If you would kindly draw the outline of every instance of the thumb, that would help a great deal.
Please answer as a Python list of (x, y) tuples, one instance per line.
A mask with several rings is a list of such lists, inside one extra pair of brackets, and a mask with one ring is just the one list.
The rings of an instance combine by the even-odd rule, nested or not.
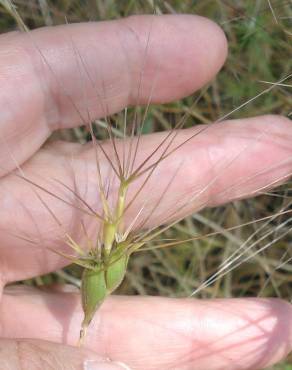
[(16, 370), (20, 369), (39, 370), (39, 369), (46, 370), (116, 370), (129, 369), (128, 367), (121, 364), (113, 363), (106, 359), (99, 357), (95, 353), (85, 349), (62, 345), (45, 341), (28, 339), (26, 340), (20, 340), (0, 339), (0, 370)]

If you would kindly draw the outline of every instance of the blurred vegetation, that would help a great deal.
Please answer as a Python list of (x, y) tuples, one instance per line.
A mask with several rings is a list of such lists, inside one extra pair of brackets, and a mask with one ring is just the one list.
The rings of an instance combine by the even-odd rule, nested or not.
[[(14, 0), (19, 12), (29, 28), (90, 20), (112, 19), (134, 14), (190, 13), (205, 16), (221, 25), (227, 36), (229, 43), (229, 56), (224, 68), (210, 85), (194, 96), (163, 106), (154, 106), (150, 108), (144, 129), (145, 133), (170, 128), (170, 123), (176, 122), (186, 111), (190, 116), (189, 125), (213, 122), (254, 97), (269, 86), (262, 81), (277, 82), (292, 72), (292, 26), (292, 12), (291, 1), (229, 0), (190, 0), (146, 1), (124, 0), (74, 0)], [(166, 234), (166, 238), (184, 239), (197, 234), (207, 234), (214, 231), (219, 231), (219, 235), (171, 248), (153, 250), (138, 254), (131, 259), (130, 266), (126, 279), (120, 289), (120, 294), (147, 294), (180, 297), (189, 295), (217, 270), (220, 264), (239, 248), (253, 234), (247, 246), (255, 242), (255, 247), (250, 250), (250, 254), (277, 238), (277, 230), (262, 241), (262, 236), (282, 222), (289, 221), (289, 215), (273, 220), (259, 233), (260, 222), (228, 232), (223, 229), (273, 214), (283, 207), (289, 207), (291, 200), (291, 184), (287, 183), (272, 194), (265, 194), (250, 200), (239, 201), (214, 209), (207, 209), (186, 219), (169, 230)], [(288, 233), (262, 252), (245, 262), (240, 263), (236, 269), (222, 277), (198, 294), (199, 297), (235, 297), (248, 296), (279, 297), (290, 301), (292, 296), (291, 240), (291, 232)], [(269, 113), (275, 113), (289, 117), (292, 113), (291, 79), (284, 82), (289, 86), (280, 86), (254, 100), (233, 114), (231, 118), (246, 117)], [(38, 278), (25, 283), (39, 285), (60, 282), (79, 284), (80, 272), (78, 268), (67, 267), (64, 271)], [(0, 7), (0, 32), (16, 29), (14, 20)], [(275, 370), (290, 370), (292, 366), (288, 359), (284, 364), (274, 367)], [(84, 138), (84, 132), (80, 131), (77, 136)], [(197, 105), (191, 106), (196, 98)], [(287, 223), (287, 231), (292, 226)], [(247, 256), (243, 254), (241, 261)]]

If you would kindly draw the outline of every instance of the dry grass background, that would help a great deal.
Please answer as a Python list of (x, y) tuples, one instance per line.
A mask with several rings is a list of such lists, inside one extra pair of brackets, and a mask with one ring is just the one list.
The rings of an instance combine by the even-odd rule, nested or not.
[[(154, 106), (150, 108), (144, 129), (145, 133), (166, 129), (186, 112), (190, 113), (189, 125), (212, 122), (257, 95), (268, 86), (261, 81), (275, 82), (292, 72), (292, 6), (291, 1), (247, 0), (243, 1), (219, 0), (186, 1), (180, 0), (154, 1), (74, 0), (14, 0), (19, 12), (30, 29), (46, 25), (64, 24), (66, 18), (69, 23), (79, 21), (112, 19), (133, 14), (155, 13), (184, 13), (197, 14), (208, 17), (222, 26), (229, 41), (229, 57), (223, 69), (215, 80), (198, 94), (180, 101), (162, 106)], [(291, 232), (260, 253), (255, 252), (277, 238), (277, 226), (287, 220), (287, 232), (291, 226), (290, 214), (271, 221), (261, 232), (255, 233), (260, 227), (258, 223), (236, 229), (233, 233), (224, 231), (228, 227), (248, 222), (275, 213), (284, 206), (288, 208), (292, 198), (291, 181), (271, 194), (265, 194), (250, 200), (239, 201), (214, 209), (207, 209), (186, 219), (167, 231), (165, 238), (185, 239), (196, 234), (205, 234), (219, 230), (219, 235), (167, 249), (158, 249), (136, 254), (131, 260), (126, 279), (118, 291), (122, 294), (145, 294), (180, 297), (188, 296), (218, 269), (219, 265), (238, 249), (253, 234), (245, 249), (253, 243), (256, 245), (242, 256), (241, 260), (252, 254), (257, 254), (198, 293), (197, 297), (236, 297), (249, 296), (278, 297), (291, 301), (292, 293)], [(280, 114), (288, 117), (292, 115), (291, 79), (286, 86), (279, 86), (272, 91), (258, 98), (233, 114), (231, 118), (246, 117), (268, 113)], [(62, 271), (25, 282), (27, 284), (43, 285), (58, 281), (79, 284), (80, 270), (75, 267), (69, 267)], [(0, 33), (15, 29), (15, 21), (0, 7)], [(66, 134), (66, 138), (77, 140), (86, 140), (86, 133), (81, 129)], [(276, 365), (273, 369), (292, 370), (292, 360), (287, 359), (284, 364)], [(265, 240), (260, 240), (263, 235), (272, 230), (270, 234)], [(195, 98), (198, 104), (189, 109)]]

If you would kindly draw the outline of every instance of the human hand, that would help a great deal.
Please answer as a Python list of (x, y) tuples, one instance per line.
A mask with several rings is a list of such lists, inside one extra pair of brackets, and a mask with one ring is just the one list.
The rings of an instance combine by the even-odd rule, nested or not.
[[(155, 19), (151, 32), (151, 41), (145, 66), (143, 88), (137, 100), (137, 90), (145, 51), (144, 47), (152, 17), (134, 17), (119, 21), (74, 25), (33, 31), (31, 36), (14, 33), (2, 35), (0, 39), (1, 125), (0, 169), (2, 173), (0, 192), (3, 203), (0, 210), (1, 241), (0, 246), (1, 279), (2, 285), (59, 269), (68, 262), (41, 247), (49, 241), (57, 248), (62, 248), (62, 241), (55, 222), (24, 180), (10, 173), (20, 164), (26, 176), (50, 190), (53, 185), (48, 180), (56, 178), (74, 187), (76, 181), (81, 194), (89, 183), (87, 203), (95, 203), (96, 184), (92, 177), (95, 157), (91, 146), (67, 143), (47, 145), (44, 149), (39, 149), (52, 132), (59, 128), (74, 127), (80, 125), (80, 114), (86, 118), (88, 109), (92, 118), (102, 117), (104, 111), (97, 101), (95, 93), (105, 87), (110, 114), (130, 105), (147, 103), (155, 79), (155, 88), (150, 100), (155, 103), (167, 102), (189, 94), (209, 81), (221, 67), (226, 55), (226, 41), (220, 29), (208, 20), (193, 16), (163, 16)], [(101, 362), (105, 357), (125, 363), (133, 369), (260, 369), (280, 360), (291, 350), (292, 336), (292, 310), (288, 303), (272, 299), (231, 299), (205, 301), (143, 297), (111, 297), (102, 306), (89, 330), (85, 349), (74, 348), (82, 316), (78, 293), (62, 291), (41, 291), (19, 286), (4, 289), (1, 302), (0, 331), (1, 341), (0, 361), (1, 369), (17, 369), (20, 365), (26, 369), (81, 369), (85, 360), (97, 360), (96, 368), (107, 370), (109, 365)], [(214, 164), (221, 160), (223, 166), (241, 149), (243, 154), (224, 170), (224, 175), (190, 205), (193, 210), (206, 206), (220, 204), (254, 192), (290, 173), (292, 165), (287, 161), (282, 166), (275, 166), (291, 156), (291, 123), (282, 117), (266, 116), (215, 125), (178, 150), (175, 155), (162, 162), (144, 192), (157, 186), (157, 197), (178, 165), (185, 157), (180, 175), (189, 181), (174, 180), (172, 194), (166, 196), (159, 214), (167, 214), (178, 197), (184, 196), (195, 183), (199, 190), (210, 182), (210, 174), (217, 176)], [(47, 202), (58, 215), (65, 229), (74, 231), (76, 214), (71, 206), (48, 196)], [(139, 152), (142, 157), (148, 154), (161, 139), (161, 134), (153, 134), (142, 139)], [(94, 76), (94, 85), (80, 73), (79, 54), (90, 76)], [(159, 215), (154, 215), (146, 226), (150, 227), (160, 223)], [(67, 165), (74, 154), (74, 177)], [(129, 217), (133, 216), (142, 205), (137, 201)], [(253, 181), (241, 182), (239, 186), (233, 186), (238, 179), (244, 177)], [(272, 170), (255, 177), (262, 169), (263, 164)], [(14, 238), (19, 229), (25, 232), (26, 237)], [(38, 245), (29, 241), (37, 235), (41, 235)], [(162, 62), (163, 66), (156, 77), (157, 68)], [(267, 133), (258, 140), (263, 130)]]

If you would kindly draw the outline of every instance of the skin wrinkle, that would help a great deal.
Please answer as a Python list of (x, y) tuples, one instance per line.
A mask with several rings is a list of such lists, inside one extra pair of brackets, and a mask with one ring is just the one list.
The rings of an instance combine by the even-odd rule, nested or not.
[[(211, 346), (208, 342), (208, 341), (204, 344), (201, 342), (200, 348), (202, 348), (202, 351), (201, 358), (204, 357), (206, 358), (214, 353), (218, 354), (220, 352), (222, 353), (222, 357), (226, 359), (226, 366), (231, 363), (230, 362), (230, 357), (228, 354), (224, 354), (225, 349), (226, 351), (226, 346), (224, 343), (224, 339), (226, 339), (226, 335), (222, 335), (222, 337), (218, 338), (217, 341), (211, 343)], [(192, 361), (196, 361), (201, 357), (198, 355), (196, 355), (189, 358), (189, 362), (192, 358)], [(234, 333), (238, 333), (238, 329), (241, 331), (244, 328), (240, 327), (236, 329), (234, 329)], [(236, 348), (239, 345), (235, 342), (233, 346)], [(240, 341), (240, 346), (242, 346), (244, 341)], [(249, 327), (251, 323), (250, 322), (245, 325)], [(229, 344), (228, 346), (228, 350), (230, 350), (231, 346)], [(228, 333), (228, 336), (232, 335), (232, 333)], [(212, 324), (213, 328), (211, 328), (216, 330)], [(226, 330), (224, 327), (222, 328)], [(219, 347), (218, 349), (218, 345), (219, 343)], [(205, 347), (205, 351), (203, 350)]]
[[(277, 135), (271, 142), (272, 132), (267, 131), (265, 135), (255, 140), (252, 144), (247, 146), (247, 149), (242, 152), (236, 162), (237, 171), (240, 175), (244, 171), (245, 165), (245, 161), (240, 158), (245, 156), (247, 150), (253, 150), (255, 153), (251, 156), (259, 158), (262, 154), (262, 148), (264, 145), (268, 147), (270, 141), (270, 146), (276, 146), (277, 140)], [(235, 199), (241, 199), (242, 197), (240, 188), (237, 195), (236, 186), (232, 185), (231, 190), (234, 194), (232, 197)], [(283, 148), (283, 143), (278, 149), (285, 149), (290, 152), (292, 148), (285, 145)], [(218, 204), (218, 200), (214, 199), (216, 200), (208, 203), (212, 206)], [(269, 120), (276, 117), (270, 116), (265, 117), (267, 123), (269, 123)], [(215, 197), (222, 196), (224, 194), (214, 193)], [(222, 175), (218, 178), (222, 183), (224, 179)], [(248, 138), (249, 141), (253, 141), (254, 139), (251, 135)], [(236, 182), (242, 185), (245, 183), (243, 177), (243, 181)], [(261, 133), (258, 127), (253, 131)], [(262, 162), (265, 163), (267, 158), (266, 155)], [(237, 142), (239, 138), (235, 136), (234, 140)], [(252, 178), (253, 182), (257, 176), (253, 176)], [(249, 196), (246, 191), (244, 197)], [(288, 141), (286, 136), (285, 138), (285, 142)], [(248, 186), (249, 177), (246, 183)], [(269, 169), (269, 164), (265, 166)], [(273, 125), (270, 130), (273, 131)], [(260, 175), (263, 171), (263, 168), (260, 172)], [(223, 202), (220, 203), (224, 203), (224, 196), (223, 198)], [(253, 130), (252, 126), (250, 130)], [(228, 137), (226, 140), (230, 140)], [(284, 181), (280, 181), (281, 184)], [(249, 157), (251, 155), (248, 153)], [(279, 170), (282, 168), (280, 166)], [(281, 139), (281, 136), (278, 137)], [(250, 185), (253, 186), (253, 183)], [(236, 178), (239, 176), (235, 176)], [(258, 187), (261, 188), (261, 186)]]
[[(258, 333), (262, 333), (263, 338), (266, 338), (266, 343), (267, 343), (264, 347), (263, 345), (262, 353), (265, 353), (264, 354), (268, 351), (274, 354), (274, 351), (269, 350), (269, 336), (276, 343), (278, 342), (277, 341), (275, 337), (275, 335), (270, 336), (268, 335), (270, 331), (272, 332), (279, 333), (284, 331), (280, 330), (277, 330), (277, 324), (279, 316), (278, 317), (274, 317), (273, 320), (275, 324), (273, 325), (268, 324), (268, 327), (275, 328), (275, 330), (273, 329), (269, 330), (269, 331), (265, 329), (265, 326), (267, 326), (266, 319), (271, 317), (272, 312), (268, 312), (268, 313), (261, 317), (260, 322), (258, 319), (255, 321), (250, 318), (251, 317), (246, 318), (246, 325), (242, 327), (243, 326), (239, 326), (238, 329), (243, 330), (246, 328), (253, 327), (253, 326), (257, 327), (261, 331)], [(257, 368), (265, 365), (266, 364), (262, 362), (264, 358), (264, 356), (259, 353), (259, 349), (257, 349), (256, 352), (258, 354), (259, 362), (257, 362), (253, 365)], [(232, 334), (232, 332), (228, 335), (232, 337), (237, 332), (236, 328)], [(291, 311), (291, 308), (287, 303), (287, 309)], [(218, 340), (220, 344), (223, 338), (219, 338)], [(277, 343), (281, 343), (284, 344), (282, 339)], [(267, 308), (269, 302), (270, 301), (266, 300), (267, 304)], [(268, 360), (266, 359), (265, 361), (267, 365), (268, 364)], [(257, 342), (258, 344), (258, 338), (254, 338)], [(243, 342), (240, 342), (241, 347), (242, 346)], [(288, 337), (286, 341), (287, 343), (289, 338)], [(282, 320), (283, 323), (286, 320)], [(248, 344), (250, 342), (250, 338), (249, 340)], [(280, 303), (280, 300), (277, 301)], [(276, 301), (278, 300), (274, 300), (274, 302)], [(262, 325), (259, 324), (262, 323)], [(289, 329), (289, 324), (288, 327)]]
[[(245, 147), (241, 148), (241, 145), (237, 142), (241, 139), (237, 136), (232, 137), (232, 132), (228, 137), (218, 138), (216, 143), (210, 145), (206, 145), (206, 149), (210, 163), (210, 172), (209, 176), (211, 185), (207, 190), (207, 205), (210, 206), (218, 204), (218, 198), (220, 198), (220, 193), (218, 194), (214, 188), (224, 189), (225, 176), (226, 172), (234, 167), (234, 163), (238, 167), (237, 172), (241, 174), (241, 170), (238, 163), (245, 154), (246, 151), (251, 149), (249, 144)], [(235, 154), (233, 152), (233, 145), (228, 145), (228, 142), (231, 142), (236, 141), (237, 145)], [(226, 159), (226, 151), (224, 151), (224, 147), (230, 147), (231, 156), (228, 152), (228, 156)], [(237, 180), (237, 175), (233, 177)], [(235, 196), (235, 198), (239, 198), (240, 196)], [(254, 140), (252, 138), (247, 140)], [(231, 182), (231, 188), (233, 185)], [(238, 147), (240, 148), (238, 151)]]
[[(10, 151), (15, 145), (10, 144), (14, 139), (22, 137), (23, 139), (16, 141), (18, 150), (17, 161), (20, 161), (20, 154), (24, 153), (24, 149), (29, 150), (26, 146), (22, 148), (23, 141), (29, 140), (34, 150), (38, 149), (40, 146), (39, 142), (36, 148), (34, 142), (39, 141), (39, 140), (35, 138), (35, 132), (34, 128), (31, 124), (35, 118), (39, 116), (42, 109), (41, 96), (43, 95), (39, 93), (39, 89), (35, 87), (38, 81), (34, 76), (33, 70), (29, 67), (34, 64), (28, 62), (30, 56), (19, 52), (23, 49), (16, 46), (16, 52), (13, 48), (13, 54), (16, 54), (13, 60), (21, 60), (23, 64), (12, 64), (8, 76), (5, 76), (4, 85), (6, 88), (1, 90), (5, 95), (0, 98), (2, 102), (8, 99), (7, 103), (2, 105), (8, 108), (7, 112), (12, 112), (11, 119), (7, 121), (10, 122), (21, 120), (21, 124), (17, 126), (17, 130), (13, 130), (13, 125), (3, 125), (1, 136), (3, 139), (5, 136), (5, 142)], [(21, 109), (16, 111), (15, 104), (9, 104), (11, 97), (15, 98), (15, 94), (17, 94)], [(31, 106), (30, 102), (36, 100), (38, 103), (33, 115), (29, 114)], [(1, 68), (7, 64), (11, 65), (11, 63), (6, 63), (6, 60), (0, 59)], [(15, 85), (25, 86), (24, 89), (15, 90)], [(20, 34), (14, 34), (12, 38), (12, 42), (14, 37), (18, 38)], [(15, 66), (21, 66), (21, 70), (15, 70)], [(30, 117), (30, 119), (24, 120), (21, 118), (24, 116)], [(13, 93), (9, 93), (10, 87), (13, 89)], [(8, 45), (8, 50), (11, 49), (11, 44)], [(9, 105), (12, 108), (9, 110)], [(21, 53), (20, 57), (17, 56)], [(3, 149), (7, 152), (6, 148)]]
[[(70, 101), (71, 99), (70, 92), (59, 83), (58, 78), (55, 78), (55, 83), (52, 88), (53, 94), (55, 96), (54, 101), (57, 102), (58, 109), (60, 113), (59, 114), (60, 120), (51, 126), (53, 129), (64, 127), (70, 125), (70, 120), (62, 123), (62, 121), (66, 115), (64, 114), (66, 110), (67, 104), (71, 105)], [(66, 46), (67, 50), (67, 54), (72, 54), (72, 42), (69, 38), (68, 40), (63, 40)], [(80, 122), (84, 124), (84, 119), (86, 120), (87, 114), (84, 115), (84, 118), (80, 118), (79, 113), (76, 112), (79, 117)], [(81, 112), (85, 109), (80, 109), (80, 100), (76, 104), (77, 109)], [(108, 96), (107, 99), (111, 100), (115, 97), (111, 96)], [(87, 97), (87, 101), (91, 102), (92, 98)], [(76, 59), (76, 55), (72, 55), (72, 59), (74, 60)], [(61, 96), (65, 94), (67, 96), (65, 100)], [(92, 49), (96, 49), (94, 45), (91, 45), (90, 48)], [(67, 34), (71, 37), (69, 28)], [(93, 69), (88, 67), (89, 71), (88, 72), (90, 75), (90, 70)], [(99, 71), (102, 67), (99, 64)], [(113, 82), (118, 80), (113, 78)], [(94, 84), (92, 87), (93, 88), (97, 87)], [(120, 92), (123, 90), (119, 88)], [(92, 104), (90, 103), (87, 105), (89, 106)], [(53, 63), (57, 65), (57, 62)], [(117, 76), (121, 76), (118, 73)], [(81, 90), (85, 90), (82, 87)], [(78, 76), (79, 74), (77, 69)], [(94, 99), (95, 102), (95, 96)], [(74, 43), (74, 38), (73, 41)]]
[(41, 368), (44, 370), (52, 370), (56, 369), (61, 370), (65, 369), (62, 362), (58, 358), (58, 357), (54, 355), (54, 352), (49, 353), (36, 344), (16, 340), (16, 343), (18, 343), (18, 348), (17, 353), (21, 367), (21, 370), (37, 370)]
[[(137, 48), (138, 52), (142, 55), (139, 63), (132, 63), (132, 58), (129, 57), (129, 53), (136, 49), (127, 48), (125, 47), (134, 42), (139, 45), (141, 42), (139, 35), (131, 25), (122, 18), (121, 24), (121, 28), (122, 26), (127, 32), (122, 40), (118, 31), (118, 29), (116, 34), (120, 41), (121, 54), (124, 58), (124, 64), (126, 68), (126, 80), (129, 86), (127, 97), (127, 101), (135, 105), (136, 103), (138, 94), (135, 91), (135, 86), (139, 84), (141, 71), (137, 70), (137, 65), (142, 65), (143, 61), (142, 57), (144, 56), (145, 52)], [(136, 70), (137, 78), (131, 78), (131, 74)], [(131, 38), (134, 37), (134, 40)]]
[[(146, 104), (148, 100), (149, 94), (143, 91), (143, 87), (147, 83), (149, 79), (146, 74), (146, 70), (150, 69), (153, 71), (149, 74), (155, 76), (160, 64), (160, 58), (155, 55), (154, 60), (154, 68), (149, 67), (149, 53), (153, 53), (157, 50), (159, 50), (159, 46), (151, 47), (155, 41), (155, 38), (151, 37), (152, 32), (155, 22), (152, 18), (149, 23), (147, 32), (141, 32), (138, 24), (137, 32), (135, 30), (136, 25), (135, 22), (135, 18), (130, 17), (123, 19), (121, 25), (127, 31), (122, 40), (119, 36), (119, 43), (121, 51), (124, 56), (125, 68), (127, 71), (127, 75), (129, 83), (128, 98), (128, 105), (132, 106), (138, 104), (142, 96), (146, 96), (142, 104)], [(150, 78), (152, 84), (154, 79)], [(130, 24), (134, 22), (134, 27)], [(151, 92), (152, 86), (150, 90)]]
[[(180, 331), (179, 330), (175, 330), (172, 328), (166, 328), (163, 323), (161, 325), (157, 319), (156, 321), (154, 316), (153, 319), (149, 320), (149, 319), (139, 317), (137, 323), (139, 326), (141, 322), (146, 324), (145, 327), (150, 326), (152, 335), (155, 337), (155, 331), (154, 327), (158, 329), (157, 335), (158, 333), (158, 336), (161, 330), (166, 333), (164, 334), (168, 339), (169, 340), (174, 334), (175, 338), (176, 336), (180, 336), (183, 338), (185, 337), (184, 333), (180, 333)], [(179, 342), (176, 338), (175, 341), (175, 348)], [(110, 336), (110, 329), (108, 329), (108, 336)], [(170, 351), (170, 350), (169, 346), (168, 344), (168, 351)], [(185, 347), (184, 345), (184, 349), (185, 351)]]
[[(207, 166), (210, 171), (213, 171), (213, 176), (209, 175), (210, 181), (205, 182), (210, 185), (203, 187), (202, 199), (206, 197), (207, 201), (206, 203), (202, 203), (200, 207), (208, 205), (210, 206), (214, 206), (219, 203), (223, 203), (227, 201), (223, 197), (223, 201), (218, 199), (220, 195), (223, 196), (227, 189), (220, 193), (214, 191), (215, 185), (220, 188), (224, 188), (223, 184), (225, 180), (224, 174), (230, 170), (235, 164), (232, 158), (236, 159), (237, 172), (241, 173), (244, 168), (245, 161), (241, 158), (246, 155), (245, 151), (250, 150), (250, 145), (245, 149), (241, 152), (236, 148), (236, 154), (240, 154), (238, 160), (233, 154), (231, 157), (231, 163), (228, 159), (226, 166), (223, 162), (222, 171), (222, 175), (218, 175), (215, 171), (219, 170), (215, 165), (221, 164), (221, 160), (220, 155), (218, 161), (218, 147), (222, 149), (219, 149), (221, 153), (223, 153), (223, 148), (228, 147), (232, 148), (232, 146), (227, 144), (230, 142), (236, 142), (238, 147), (238, 133), (241, 133), (240, 128), (239, 132), (235, 124), (235, 127), (229, 127), (234, 130), (234, 136), (230, 138), (230, 135), (227, 137), (220, 135), (220, 126), (215, 129), (215, 136), (212, 137), (216, 139), (216, 130), (219, 135), (217, 140), (212, 141), (204, 144), (204, 137), (200, 137), (201, 143), (200, 143), (209, 155), (211, 149), (212, 151), (214, 147), (217, 154), (216, 163), (213, 155), (209, 163), (212, 163), (212, 166)], [(268, 142), (270, 136), (267, 135), (263, 138), (259, 138), (251, 144), (253, 149), (258, 151), (260, 153), (257, 156), (261, 154), (261, 149), (263, 145), (268, 146)], [(232, 195), (232, 194), (227, 197), (230, 198), (235, 198), (239, 199), (242, 198), (242, 194)], [(235, 184), (231, 184), (231, 192), (237, 191), (236, 181)], [(246, 180), (244, 178), (238, 183), (241, 184), (246, 183)], [(194, 193), (194, 188), (189, 189), (189, 194)], [(243, 165), (242, 169), (239, 165), (238, 161), (240, 160), (240, 164), (243, 160)], [(248, 136), (248, 140), (252, 141), (253, 140), (252, 136)], [(216, 177), (216, 181), (212, 185), (212, 179)], [(271, 141), (271, 145), (275, 145), (275, 140)], [(255, 129), (254, 132), (262, 132), (258, 129)], [(266, 118), (267, 122), (269, 118), (274, 118), (272, 116)], [(255, 180), (256, 176), (251, 179)], [(227, 126), (230, 122), (226, 122)], [(245, 197), (249, 195), (246, 193)], [(258, 150), (257, 147), (261, 147)], [(236, 175), (235, 178), (239, 178)], [(241, 139), (245, 139), (244, 137)]]
[[(210, 354), (215, 353), (222, 352), (222, 355), (224, 354), (225, 346), (226, 345), (222, 344), (222, 340), (224, 340), (225, 336), (222, 337), (224, 338), (219, 338), (218, 341), (220, 345), (221, 349), (217, 348), (216, 342), (211, 346), (207, 344), (207, 348), (209, 348)], [(259, 359), (262, 358), (262, 354), (264, 351), (264, 347), (262, 351), (259, 351), (259, 348), (255, 349), (255, 354), (256, 352)], [(227, 363), (221, 368), (226, 368), (227, 365), (230, 364), (230, 356), (228, 356), (224, 355), (223, 357), (225, 358)], [(259, 335), (258, 337), (253, 339), (257, 344), (261, 336)], [(246, 342), (249, 346), (250, 345), (252, 341), (248, 338)], [(244, 340), (240, 342), (240, 347), (242, 348), (244, 344)], [(193, 361), (197, 361), (198, 359), (198, 355), (196, 358), (196, 355), (193, 359)], [(251, 321), (245, 325), (248, 327), (251, 325)], [(235, 348), (239, 345), (234, 342), (233, 347), (235, 347)], [(238, 330), (234, 329), (234, 334), (236, 334)], [(204, 356), (209, 356), (206, 352)], [(229, 351), (232, 346), (231, 346), (229, 344)], [(264, 334), (263, 332), (262, 337), (265, 338)], [(202, 346), (201, 344), (201, 348), (204, 348), (203, 344)], [(266, 319), (263, 316), (262, 320)], [(259, 363), (256, 365), (258, 366), (261, 364)], [(240, 328), (241, 331), (244, 328)], [(232, 333), (229, 334), (232, 336)]]
[(19, 370), (25, 370), (23, 366), (22, 367), (23, 363), (23, 360), (21, 350), (20, 346), (21, 347), (20, 341), (16, 339), (15, 342), (15, 347), (16, 357), (18, 362)]

